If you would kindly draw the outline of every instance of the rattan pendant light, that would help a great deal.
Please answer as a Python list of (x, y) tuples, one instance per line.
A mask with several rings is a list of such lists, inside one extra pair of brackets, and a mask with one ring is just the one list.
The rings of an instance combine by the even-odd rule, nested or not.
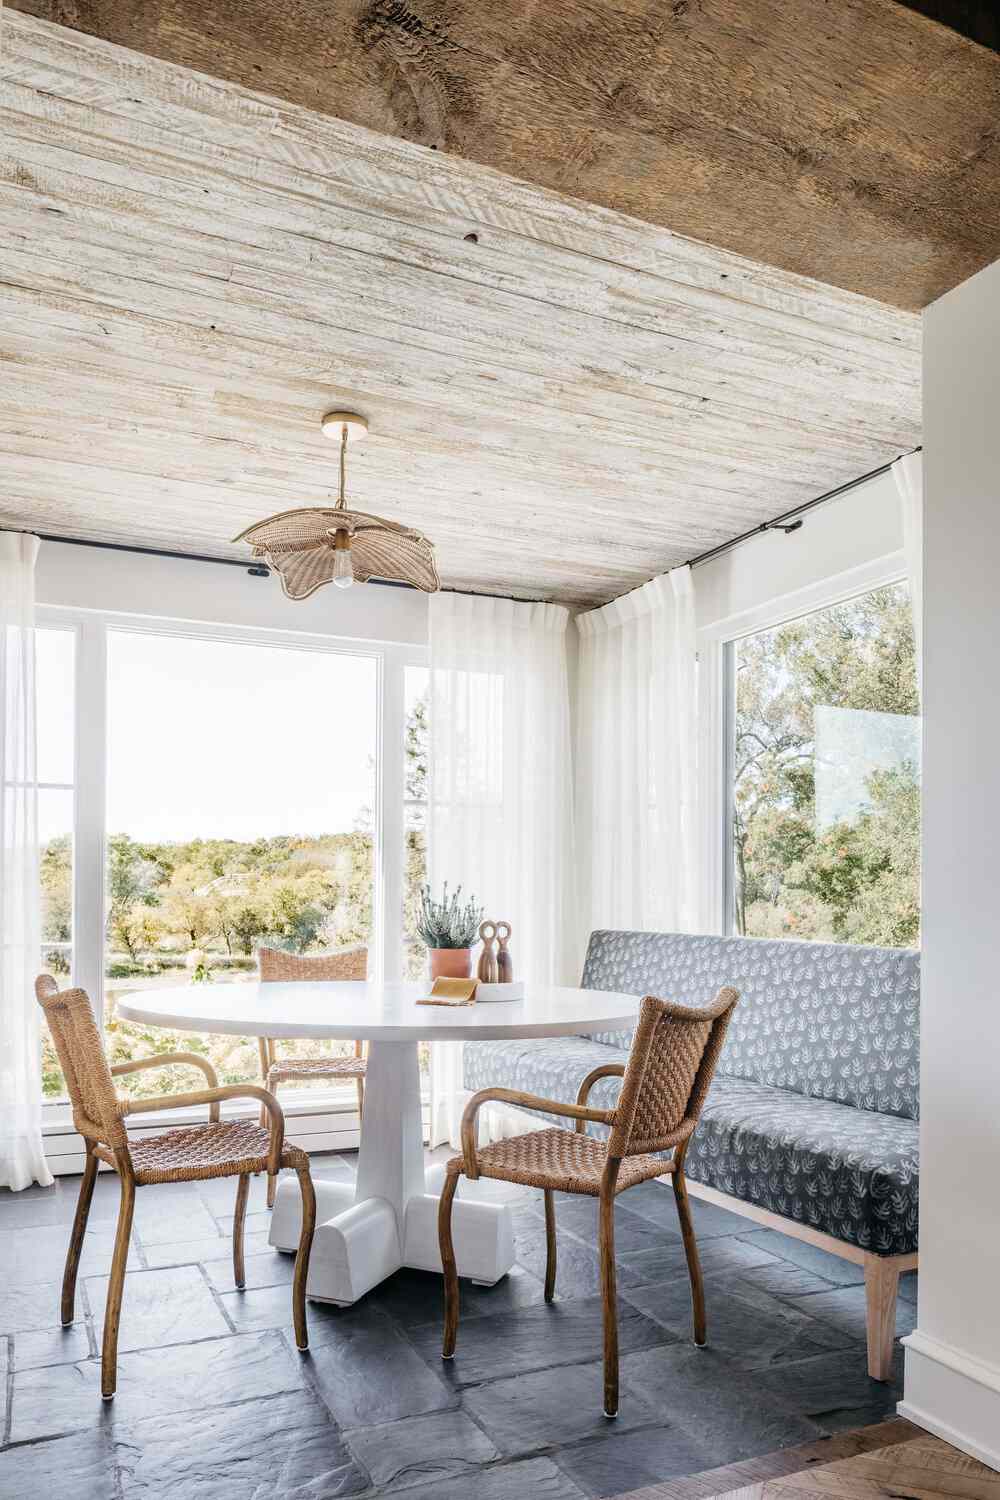
[(366, 435), (368, 428), (366, 419), (354, 413), (333, 411), (321, 420), (324, 432), (339, 443), (340, 463), (339, 497), (332, 508), (302, 508), (279, 513), (248, 527), (233, 540), (249, 542), (254, 559), (262, 559), (279, 574), (286, 597), (303, 600), (329, 581), (342, 588), (374, 578), (403, 583), (430, 593), (440, 588), (432, 543), (421, 533), (380, 517), (347, 508), (345, 490), (347, 445)]

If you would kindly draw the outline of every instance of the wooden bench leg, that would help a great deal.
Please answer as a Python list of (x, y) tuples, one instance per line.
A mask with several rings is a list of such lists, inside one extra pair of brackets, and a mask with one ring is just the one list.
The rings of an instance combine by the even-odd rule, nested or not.
[(900, 1258), (880, 1256), (866, 1252), (864, 1265), (866, 1300), (866, 1327), (869, 1377), (879, 1381), (888, 1381), (891, 1376), (893, 1346), (895, 1335), (897, 1297), (900, 1272)]

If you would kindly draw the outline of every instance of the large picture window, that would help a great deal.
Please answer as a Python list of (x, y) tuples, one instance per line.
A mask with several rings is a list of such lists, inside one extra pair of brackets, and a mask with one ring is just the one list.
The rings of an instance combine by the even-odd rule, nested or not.
[[(117, 1015), (117, 1000), (134, 991), (207, 980), (239, 982), (256, 976), (256, 946), (266, 943), (308, 955), (372, 941), (379, 668), (375, 656), (112, 628), (107, 637), (108, 704), (105, 995), (105, 1033), (113, 1062), (179, 1046), (206, 1052), (225, 1083), (254, 1078), (260, 1073), (256, 1039), (227, 1036), (184, 1037), (127, 1023)], [(176, 1068), (155, 1077), (158, 1090), (181, 1090), (191, 1083)], [(282, 1055), (321, 1050), (318, 1043), (285, 1043)], [(151, 1074), (135, 1075), (134, 1089), (149, 1093)], [(350, 1050), (350, 1044), (328, 1043), (329, 1050)]]
[(920, 732), (918, 688), (912, 614), (907, 587), (897, 583), (734, 642), (728, 647), (734, 712), (731, 744), (732, 930), (754, 937), (790, 937), (895, 946), (919, 944)]

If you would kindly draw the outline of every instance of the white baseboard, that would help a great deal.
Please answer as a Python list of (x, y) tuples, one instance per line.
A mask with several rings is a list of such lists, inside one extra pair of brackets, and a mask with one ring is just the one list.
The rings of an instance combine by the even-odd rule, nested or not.
[(1000, 1471), (1000, 1367), (984, 1362), (917, 1330), (902, 1341), (905, 1347), (905, 1394), (897, 1409), (900, 1415), (990, 1467)]

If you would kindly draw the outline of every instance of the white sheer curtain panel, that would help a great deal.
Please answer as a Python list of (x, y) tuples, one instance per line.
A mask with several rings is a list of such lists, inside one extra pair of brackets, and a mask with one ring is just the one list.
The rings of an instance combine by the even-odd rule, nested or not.
[(578, 772), (576, 818), (578, 832), (582, 941), (598, 926), (669, 931), (697, 931), (703, 923), (700, 834), (697, 816), (697, 664), (693, 586), (690, 568), (685, 565), (608, 605), (577, 617), (580, 644), (577, 737)]
[[(430, 598), (430, 762), (428, 838), (431, 879), (436, 892), (444, 881), (478, 899), (487, 917), (511, 921), (515, 977), (542, 983), (575, 983), (573, 805), (567, 657), (568, 611), (559, 606), (441, 593)], [(461, 1043), (435, 1044), (431, 1059), (431, 1145), (458, 1140), (462, 1089)]]
[(0, 532), (0, 703), (4, 720), (0, 729), (0, 782), (3, 794), (0, 806), (0, 1053), (0, 1185), (19, 1190), (34, 1182), (49, 1184), (53, 1180), (45, 1161), (41, 1132), (42, 1087), (40, 1049), (40, 1014), (33, 991), (40, 958), (40, 916), (36, 754), (34, 580), (39, 539), (23, 533)]
[(891, 467), (900, 498), (903, 529), (904, 552), (906, 560), (913, 617), (918, 679), (918, 684), (922, 686), (922, 644), (923, 622), (922, 586), (923, 564), (923, 466), (921, 453), (911, 453), (897, 460)]

